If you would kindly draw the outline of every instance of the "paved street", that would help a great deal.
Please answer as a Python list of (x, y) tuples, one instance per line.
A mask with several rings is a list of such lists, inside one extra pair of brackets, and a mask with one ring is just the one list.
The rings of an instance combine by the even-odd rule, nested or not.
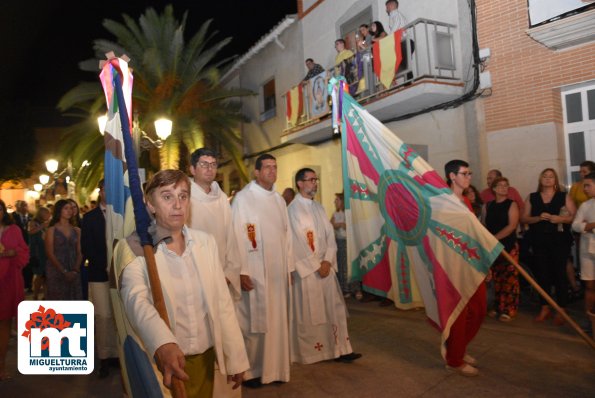
[[(425, 320), (423, 311), (400, 311), (390, 307), (381, 309), (376, 302), (360, 303), (352, 299), (348, 301), (350, 312), (350, 334), (354, 349), (365, 356), (352, 364), (336, 363), (332, 361), (310, 365), (293, 365), (291, 383), (269, 385), (257, 390), (244, 390), (243, 398), (294, 397), (316, 398), (321, 397), (458, 397), (462, 396), (501, 397), (582, 397), (595, 396), (595, 352), (569, 326), (537, 325), (532, 322), (537, 306), (523, 305), (521, 313), (512, 323), (505, 324), (488, 317), (469, 351), (478, 359), (481, 373), (477, 378), (466, 378), (446, 371), (438, 349), (439, 335)], [(108, 379), (100, 380), (95, 376), (25, 376), (17, 373), (11, 382), (0, 383), (0, 397), (5, 398), (28, 396), (53, 397), (57, 394), (66, 397), (122, 397), (119, 376), (112, 373)], [(583, 322), (580, 302), (575, 302), (568, 311), (577, 321)], [(10, 344), (9, 369), (16, 369), (15, 338)]]

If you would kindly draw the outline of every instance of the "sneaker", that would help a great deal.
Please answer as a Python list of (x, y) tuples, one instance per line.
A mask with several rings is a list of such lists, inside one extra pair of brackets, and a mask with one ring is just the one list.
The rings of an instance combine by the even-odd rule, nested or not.
[(446, 365), (446, 369), (450, 371), (455, 372), (463, 376), (470, 377), (474, 377), (479, 375), (479, 370), (469, 364), (466, 363), (458, 367), (453, 367)]
[(513, 319), (510, 315), (506, 314), (501, 314), (499, 317), (499, 321), (504, 322), (511, 322)]

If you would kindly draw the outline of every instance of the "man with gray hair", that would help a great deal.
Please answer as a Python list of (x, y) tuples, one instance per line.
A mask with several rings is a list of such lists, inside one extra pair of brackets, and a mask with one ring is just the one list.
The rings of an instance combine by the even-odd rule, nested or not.
[(314, 170), (304, 167), (296, 173), (295, 180), (299, 193), (288, 208), (289, 218), (292, 232), (295, 268), (293, 275), (293, 313), (292, 356), (294, 361), (305, 364), (309, 364), (334, 358), (338, 362), (350, 363), (362, 356), (353, 352), (349, 338), (347, 327), (347, 311), (337, 277), (337, 248), (333, 229), (321, 204), (313, 200), (318, 188), (318, 178)]

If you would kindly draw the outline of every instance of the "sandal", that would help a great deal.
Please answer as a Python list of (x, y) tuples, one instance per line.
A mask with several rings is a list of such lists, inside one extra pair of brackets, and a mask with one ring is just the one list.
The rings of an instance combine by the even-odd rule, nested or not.
[(549, 307), (550, 306), (542, 306), (540, 313), (534, 320), (536, 322), (542, 322), (552, 317), (552, 313)]

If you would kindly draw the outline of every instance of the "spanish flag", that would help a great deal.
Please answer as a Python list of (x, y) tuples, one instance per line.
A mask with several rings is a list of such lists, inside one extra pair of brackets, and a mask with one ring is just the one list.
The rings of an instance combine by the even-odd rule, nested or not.
[(373, 54), (373, 62), (374, 72), (386, 89), (389, 88), (402, 60), (401, 40), (402, 36), (402, 29), (399, 30), (374, 43), (372, 48)]
[(296, 126), (299, 118), (303, 112), (303, 94), (301, 85), (297, 85), (287, 92), (286, 97), (287, 113), (286, 111), (287, 120), (292, 126)]

